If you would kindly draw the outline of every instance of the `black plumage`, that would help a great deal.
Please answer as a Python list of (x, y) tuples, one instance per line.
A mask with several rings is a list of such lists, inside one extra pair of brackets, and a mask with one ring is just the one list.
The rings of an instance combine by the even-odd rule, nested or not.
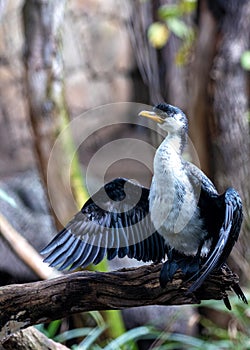
[[(150, 190), (127, 179), (118, 178), (108, 183), (92, 196), (84, 205), (81, 210), (51, 242), (40, 253), (48, 255), (44, 261), (61, 270), (68, 268), (72, 270), (78, 267), (85, 267), (91, 263), (97, 264), (106, 256), (110, 260), (117, 256), (121, 258), (126, 256), (145, 262), (149, 261), (160, 262), (164, 260), (166, 254), (168, 258), (163, 264), (160, 276), (160, 283), (163, 288), (173, 277), (174, 273), (180, 268), (186, 277), (193, 282), (188, 292), (193, 292), (199, 288), (210, 273), (224, 264), (238, 238), (242, 221), (242, 204), (239, 194), (232, 188), (227, 189), (224, 193), (220, 195), (213, 184), (200, 169), (191, 163), (183, 160), (182, 155), (187, 138), (188, 124), (185, 114), (176, 107), (165, 104), (159, 104), (152, 112), (142, 111), (140, 115), (154, 120), (169, 133), (156, 152), (154, 163), (154, 174)], [(247, 302), (245, 297), (238, 284), (234, 290), (243, 301)]]
[(148, 189), (123, 178), (117, 178), (107, 184), (85, 203), (81, 210), (66, 226), (63, 230), (59, 232), (51, 242), (42, 250), (41, 254), (49, 254), (44, 261), (49, 262), (51, 266), (56, 266), (60, 270), (70, 267), (70, 271), (80, 266), (85, 267), (91, 263), (98, 264), (106, 254), (109, 261), (117, 256), (122, 259), (125, 256), (146, 262), (149, 261), (159, 262), (165, 258), (165, 254), (164, 239), (155, 231), (149, 216), (149, 204), (148, 199), (149, 193)]

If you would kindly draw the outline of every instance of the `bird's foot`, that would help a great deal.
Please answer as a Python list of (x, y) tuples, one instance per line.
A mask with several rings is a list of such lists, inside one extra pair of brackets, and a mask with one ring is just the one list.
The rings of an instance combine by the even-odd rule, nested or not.
[(177, 261), (171, 260), (167, 260), (162, 266), (160, 274), (160, 285), (163, 289), (167, 284), (167, 283), (172, 281), (174, 275), (179, 268)]
[(183, 261), (183, 265), (180, 267), (185, 277), (185, 280), (193, 280), (199, 273), (201, 265), (201, 262), (200, 257), (196, 256), (192, 257), (187, 257), (186, 261)]
[(163, 289), (165, 287), (167, 283), (172, 281), (175, 273), (180, 269), (182, 272), (184, 276), (184, 280), (192, 280), (199, 273), (200, 265), (200, 260), (197, 256), (193, 257), (189, 256), (181, 256), (183, 257), (173, 258), (173, 257), (165, 262), (162, 267), (161, 269), (160, 276), (160, 284)]

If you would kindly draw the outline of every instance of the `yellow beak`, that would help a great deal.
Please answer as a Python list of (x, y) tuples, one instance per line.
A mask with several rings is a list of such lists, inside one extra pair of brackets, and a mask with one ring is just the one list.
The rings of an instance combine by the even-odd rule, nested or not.
[(149, 111), (143, 110), (145, 111), (142, 111), (137, 115), (142, 116), (148, 118), (156, 122), (161, 124), (164, 123), (164, 119), (162, 118), (154, 112), (153, 111)]

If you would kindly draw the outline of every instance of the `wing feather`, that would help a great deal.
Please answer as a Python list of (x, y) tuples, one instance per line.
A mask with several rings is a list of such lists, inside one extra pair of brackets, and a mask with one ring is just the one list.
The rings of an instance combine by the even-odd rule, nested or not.
[(70, 255), (67, 256), (65, 260), (64, 258), (64, 263), (61, 265), (60, 265), (58, 269), (61, 270), (63, 270), (67, 268), (67, 267), (71, 267), (72, 264), (79, 259), (83, 252), (84, 251), (85, 243), (79, 239), (76, 239), (76, 240), (78, 243), (76, 247), (75, 248), (74, 252)]
[(81, 210), (55, 237), (40, 253), (48, 255), (44, 261), (49, 263), (52, 266), (56, 266), (61, 270), (68, 268), (72, 270), (78, 267), (84, 267), (92, 263), (97, 264), (106, 256), (110, 260), (117, 256), (121, 258), (127, 256), (138, 260), (149, 261), (160, 261), (165, 257), (164, 242), (163, 237), (156, 232), (150, 220), (148, 198), (149, 194), (149, 190), (126, 179), (118, 178), (107, 184), (96, 193), (85, 204)]
[(223, 202), (224, 212), (224, 219), (221, 227), (219, 232), (219, 236), (217, 242), (213, 245), (210, 253), (205, 263), (199, 271), (199, 276), (189, 289), (189, 293), (197, 290), (212, 271), (220, 267), (226, 260), (230, 254), (233, 247), (238, 238), (243, 217), (242, 212), (242, 206), (240, 198), (237, 192), (233, 189), (229, 188), (225, 193), (218, 198), (218, 201)]

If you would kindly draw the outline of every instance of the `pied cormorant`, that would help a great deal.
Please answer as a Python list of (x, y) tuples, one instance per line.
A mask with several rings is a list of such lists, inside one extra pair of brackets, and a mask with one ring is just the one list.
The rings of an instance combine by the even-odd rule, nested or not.
[[(243, 217), (241, 198), (234, 188), (229, 188), (222, 194), (218, 194), (214, 185), (202, 171), (193, 164), (183, 159), (182, 154), (187, 141), (188, 129), (188, 122), (184, 113), (179, 108), (163, 103), (154, 107), (152, 111), (141, 111), (139, 115), (154, 120), (167, 132), (167, 136), (157, 150), (154, 159), (154, 173), (150, 189), (124, 178), (117, 178), (106, 184), (89, 199), (75, 216), (40, 253), (48, 255), (44, 261), (61, 270), (69, 268), (71, 270), (81, 267), (85, 267), (91, 263), (97, 264), (106, 256), (110, 260), (117, 256), (121, 258), (126, 256), (145, 262), (149, 261), (160, 262), (167, 258), (162, 267), (160, 275), (160, 283), (163, 288), (169, 282), (177, 270), (181, 269), (187, 279), (194, 280), (188, 292), (193, 292), (198, 289), (210, 273), (221, 266), (225, 262), (238, 238)], [(234, 290), (243, 301), (247, 302), (245, 297), (238, 284)]]

